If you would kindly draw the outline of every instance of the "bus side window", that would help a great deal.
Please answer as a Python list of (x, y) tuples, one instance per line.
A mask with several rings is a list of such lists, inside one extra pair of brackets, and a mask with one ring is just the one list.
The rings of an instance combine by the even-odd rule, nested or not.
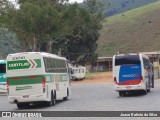
[(57, 67), (56, 65), (57, 71), (55, 71), (59, 73), (60, 72), (59, 65), (60, 64), (58, 59), (56, 59), (56, 61), (57, 65), (56, 63)]
[(50, 58), (50, 72), (53, 72), (53, 58)]
[(44, 62), (45, 71), (47, 72), (47, 59), (45, 57), (43, 58)]
[(53, 72), (56, 72), (56, 61), (53, 57)]
[(50, 60), (51, 59), (47, 58), (47, 64), (48, 62), (47, 71), (50, 72)]
[[(68, 63), (65, 61), (63, 61), (64, 72), (65, 72), (66, 74), (67, 70), (70, 70), (66, 68), (69, 68)], [(69, 71), (68, 73), (70, 73)]]
[(59, 61), (60, 65), (59, 63), (60, 73), (62, 73), (63, 72), (62, 67), (62, 60)]
[(59, 72), (62, 73), (62, 62), (63, 61), (59, 60)]

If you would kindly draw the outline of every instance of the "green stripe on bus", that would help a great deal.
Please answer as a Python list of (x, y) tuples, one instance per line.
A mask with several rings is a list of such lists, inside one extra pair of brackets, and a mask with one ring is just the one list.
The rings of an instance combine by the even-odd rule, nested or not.
[(55, 80), (55, 82), (60, 82), (67, 81), (67, 74), (53, 74), (55, 75), (51, 74), (47, 74), (49, 75), (34, 75), (30, 76), (18, 77), (20, 76), (15, 77), (11, 77), (7, 78), (7, 79), (9, 83), (9, 85), (18, 85), (33, 84), (37, 84), (42, 83), (42, 77), (44, 77), (46, 81), (46, 83), (53, 82), (54, 82), (54, 78)]
[(20, 85), (31, 84), (35, 84), (42, 83), (42, 76), (38, 76), (37, 78), (23, 77), (20, 77), (8, 78), (7, 79), (9, 83), (9, 85)]
[(41, 59), (34, 59), (34, 60), (37, 64), (36, 68), (40, 68), (41, 66)]

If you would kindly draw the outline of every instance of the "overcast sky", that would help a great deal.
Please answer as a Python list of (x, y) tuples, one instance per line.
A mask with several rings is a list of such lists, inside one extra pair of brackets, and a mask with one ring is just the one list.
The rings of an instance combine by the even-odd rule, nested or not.
[(74, 2), (77, 1), (75, 2), (80, 3), (84, 1), (82, 0), (68, 0), (71, 2)]
[[(69, 3), (75, 2), (80, 3), (84, 1), (82, 0), (68, 0), (71, 2)], [(8, 0), (13, 2), (17, 0)]]

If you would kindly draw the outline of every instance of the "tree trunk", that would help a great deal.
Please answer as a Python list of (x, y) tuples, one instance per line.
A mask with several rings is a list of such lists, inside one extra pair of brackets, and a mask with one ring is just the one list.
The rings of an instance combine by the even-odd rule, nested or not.
[(40, 44), (39, 35), (34, 35), (33, 40), (33, 47), (32, 51), (36, 52), (40, 52)]
[(59, 49), (58, 54), (58, 56), (61, 56), (61, 49)]
[(52, 44), (53, 42), (52, 41), (48, 41), (47, 44), (47, 51), (48, 53), (52, 53)]
[(37, 47), (36, 49), (37, 44), (37, 40), (34, 36), (33, 39), (33, 46), (32, 51), (36, 51)]

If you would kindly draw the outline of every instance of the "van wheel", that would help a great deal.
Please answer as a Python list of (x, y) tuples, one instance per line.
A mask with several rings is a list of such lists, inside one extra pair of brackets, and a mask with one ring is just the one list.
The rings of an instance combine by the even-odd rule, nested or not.
[(53, 90), (51, 93), (51, 101), (47, 102), (47, 106), (54, 106), (56, 103), (56, 95), (55, 91), (53, 95)]
[(69, 95), (69, 91), (67, 87), (67, 96), (63, 98), (63, 100), (67, 100)]

